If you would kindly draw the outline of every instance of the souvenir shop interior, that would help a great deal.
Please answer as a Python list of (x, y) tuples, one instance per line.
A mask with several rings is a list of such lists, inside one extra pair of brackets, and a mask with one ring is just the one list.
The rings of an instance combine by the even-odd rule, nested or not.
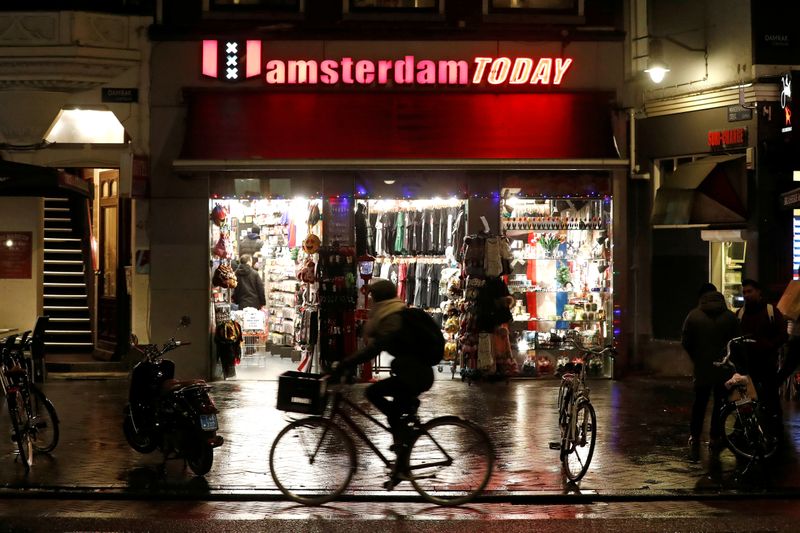
[[(602, 347), (614, 339), (611, 198), (602, 196), (570, 197), (530, 197), (511, 187), (481, 197), (466, 194), (442, 198), (353, 196), (283, 199), (210, 199), (211, 314), (215, 325), (214, 351), (220, 375), (226, 379), (273, 379), (287, 370), (318, 370), (361, 346), (361, 330), (370, 313), (363, 286), (376, 276), (394, 281), (399, 299), (428, 312), (441, 327), (446, 340), (444, 357), (435, 373), (437, 379), (474, 379), (490, 377), (553, 377), (569, 362), (577, 362), (580, 353), (567, 339), (567, 331), (576, 332), (585, 347)], [(385, 353), (360, 373), (363, 380), (388, 375), (391, 356)], [(587, 361), (589, 376), (611, 377), (612, 361)], [(478, 213), (494, 213), (491, 225), (485, 216), (469, 216), (474, 206)], [(321, 241), (326, 227), (333, 242)]]
[(210, 261), (212, 285), (211, 295), (213, 323), (216, 327), (214, 338), (217, 363), (224, 378), (267, 379), (278, 375), (286, 370), (294, 370), (303, 359), (312, 357), (316, 344), (316, 332), (312, 324), (317, 308), (317, 284), (313, 282), (322, 233), (321, 200), (314, 198), (243, 200), (239, 199), (211, 200)]

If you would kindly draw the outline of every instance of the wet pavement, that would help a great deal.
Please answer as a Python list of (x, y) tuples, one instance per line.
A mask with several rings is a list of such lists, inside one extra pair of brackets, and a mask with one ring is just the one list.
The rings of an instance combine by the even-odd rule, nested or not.
[[(800, 494), (800, 409), (795, 404), (784, 404), (787, 434), (783, 452), (771, 462), (743, 477), (738, 475), (736, 460), (727, 450), (715, 455), (704, 449), (700, 462), (688, 462), (686, 443), (691, 390), (690, 381), (633, 378), (623, 381), (591, 381), (592, 400), (597, 412), (597, 447), (588, 473), (577, 488), (566, 485), (556, 451), (549, 450), (549, 443), (558, 439), (555, 406), (559, 380), (513, 380), (509, 382), (465, 384), (459, 381), (437, 381), (433, 389), (422, 397), (421, 419), (452, 413), (470, 419), (484, 427), (492, 437), (497, 451), (497, 464), (483, 503), (595, 504), (606, 502), (651, 502), (689, 499), (709, 502), (743, 495), (793, 497)], [(14, 460), (14, 445), (7, 436), (0, 440), (0, 496), (17, 499), (36, 495), (72, 499), (185, 499), (223, 502), (240, 501), (282, 501), (267, 469), (270, 444), (291, 417), (275, 409), (277, 382), (214, 382), (212, 394), (220, 410), (220, 433), (227, 442), (216, 451), (212, 471), (203, 478), (196, 477), (178, 461), (169, 461), (165, 473), (160, 472), (161, 454), (141, 455), (129, 448), (120, 429), (128, 382), (121, 380), (101, 381), (51, 381), (43, 387), (56, 406), (61, 420), (61, 440), (52, 455), (38, 455), (29, 475)], [(391, 492), (383, 491), (384, 467), (367, 448), (358, 445), (359, 469), (343, 499), (351, 505), (372, 501), (411, 505), (417, 499), (412, 487), (406, 482)], [(390, 437), (371, 427), (368, 432), (384, 450), (390, 445)], [(0, 413), (0, 434), (8, 435), (8, 419), (4, 403)], [(351, 391), (366, 408), (361, 385)]]

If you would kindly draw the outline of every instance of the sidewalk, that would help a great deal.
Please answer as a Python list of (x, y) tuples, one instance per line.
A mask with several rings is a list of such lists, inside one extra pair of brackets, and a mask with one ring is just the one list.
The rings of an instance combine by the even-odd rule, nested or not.
[[(688, 462), (686, 444), (691, 388), (689, 380), (660, 380), (633, 378), (625, 382), (594, 381), (590, 383), (598, 420), (597, 446), (591, 467), (579, 488), (567, 491), (557, 453), (547, 445), (558, 438), (555, 408), (558, 380), (522, 380), (503, 383), (468, 385), (459, 381), (437, 381), (431, 392), (425, 394), (420, 414), (423, 419), (445, 414), (463, 415), (485, 427), (495, 442), (498, 461), (484, 501), (632, 501), (734, 497), (743, 494), (800, 496), (800, 467), (796, 453), (800, 443), (800, 410), (797, 405), (784, 404), (787, 426), (786, 451), (770, 465), (769, 474), (738, 481), (734, 475), (735, 460), (728, 450), (712, 458), (704, 448), (700, 463)], [(61, 441), (52, 456), (38, 456), (28, 477), (14, 459), (13, 444), (7, 436), (0, 440), (0, 497), (56, 493), (64, 497), (116, 497), (267, 500), (280, 499), (267, 468), (268, 451), (275, 436), (286, 423), (285, 414), (274, 409), (277, 382), (214, 382), (212, 394), (220, 410), (220, 432), (227, 442), (216, 451), (212, 471), (204, 478), (196, 478), (177, 461), (170, 461), (166, 476), (159, 475), (160, 453), (141, 455), (128, 448), (121, 430), (122, 409), (127, 395), (127, 382), (119, 380), (99, 381), (52, 381), (44, 385), (61, 418)], [(405, 483), (389, 494), (381, 489), (383, 466), (368, 450), (359, 448), (359, 471), (344, 499), (354, 501), (375, 499), (414, 500), (417, 494)], [(4, 402), (0, 414), (0, 434), (8, 435), (8, 420)], [(375, 437), (388, 447), (388, 436)], [(354, 387), (354, 394), (360, 395), (364, 385)]]

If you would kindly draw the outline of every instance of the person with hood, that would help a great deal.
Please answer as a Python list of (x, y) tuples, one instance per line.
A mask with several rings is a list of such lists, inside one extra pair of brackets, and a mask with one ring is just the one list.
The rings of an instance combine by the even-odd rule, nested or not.
[(403, 312), (407, 308), (406, 303), (397, 298), (397, 288), (389, 279), (373, 278), (368, 288), (368, 296), (371, 301), (368, 320), (363, 331), (366, 346), (341, 362), (340, 368), (347, 369), (371, 360), (384, 351), (392, 355), (390, 377), (370, 385), (365, 392), (367, 399), (386, 416), (396, 442), (392, 449), (399, 454), (408, 448), (407, 417), (415, 414), (419, 404), (418, 396), (432, 387), (434, 379), (433, 369), (418, 353), (417, 340), (420, 336), (410, 329), (405, 322)]
[(239, 241), (239, 248), (238, 252), (240, 256), (249, 255), (252, 257), (256, 257), (260, 253), (264, 243), (260, 236), (260, 227), (256, 225), (253, 225), (247, 235)]
[(240, 310), (249, 307), (260, 309), (266, 305), (265, 289), (263, 282), (257, 271), (251, 267), (252, 257), (248, 254), (240, 255), (240, 260), (239, 265), (236, 271), (237, 281), (237, 285), (234, 290), (232, 299), (238, 306)]
[(693, 363), (694, 399), (691, 415), (689, 445), (691, 459), (696, 460), (699, 456), (700, 439), (709, 398), (713, 395), (713, 405), (711, 418), (709, 448), (718, 449), (721, 442), (720, 412), (723, 398), (723, 384), (716, 381), (716, 373), (713, 363), (724, 358), (728, 341), (737, 335), (739, 327), (736, 315), (728, 309), (724, 297), (713, 284), (707, 283), (700, 288), (698, 306), (688, 313), (683, 325), (681, 343)]

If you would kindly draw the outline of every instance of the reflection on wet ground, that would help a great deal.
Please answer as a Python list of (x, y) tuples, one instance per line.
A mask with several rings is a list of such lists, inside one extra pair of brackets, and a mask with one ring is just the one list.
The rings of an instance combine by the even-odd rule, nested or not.
[[(549, 450), (549, 443), (558, 439), (555, 408), (558, 380), (525, 380), (489, 384), (437, 381), (433, 390), (423, 396), (420, 414), (423, 420), (446, 414), (462, 415), (484, 427), (493, 439), (497, 454), (496, 469), (488, 488), (489, 494), (558, 494), (562, 493), (601, 494), (740, 491), (794, 491), (800, 487), (797, 450), (800, 445), (800, 412), (797, 405), (785, 403), (786, 434), (783, 450), (775, 459), (743, 475), (730, 451), (713, 454), (704, 448), (699, 463), (688, 462), (686, 444), (691, 388), (688, 380), (631, 379), (627, 381), (591, 381), (591, 396), (597, 412), (597, 446), (591, 467), (578, 488), (565, 484), (557, 451)], [(61, 440), (52, 456), (38, 456), (30, 474), (25, 476), (22, 467), (14, 462), (14, 447), (9, 437), (0, 440), (0, 485), (7, 488), (89, 487), (145, 493), (236, 494), (274, 494), (275, 487), (268, 470), (268, 451), (275, 437), (287, 422), (297, 416), (275, 410), (277, 382), (247, 381), (213, 383), (212, 393), (220, 412), (220, 431), (226, 442), (215, 454), (213, 468), (205, 478), (196, 478), (178, 461), (169, 461), (163, 469), (159, 452), (143, 456), (128, 448), (121, 430), (122, 410), (128, 389), (125, 381), (66, 381), (48, 383), (44, 388), (56, 405), (61, 419)], [(357, 442), (359, 468), (350, 486), (350, 495), (383, 495), (384, 466), (372, 452)], [(385, 451), (391, 443), (388, 434), (364, 424), (371, 438)], [(352, 388), (352, 398), (368, 409), (361, 384)], [(8, 436), (8, 418), (4, 402), (0, 412), (0, 431)], [(395, 489), (394, 496), (416, 494), (406, 482)]]

